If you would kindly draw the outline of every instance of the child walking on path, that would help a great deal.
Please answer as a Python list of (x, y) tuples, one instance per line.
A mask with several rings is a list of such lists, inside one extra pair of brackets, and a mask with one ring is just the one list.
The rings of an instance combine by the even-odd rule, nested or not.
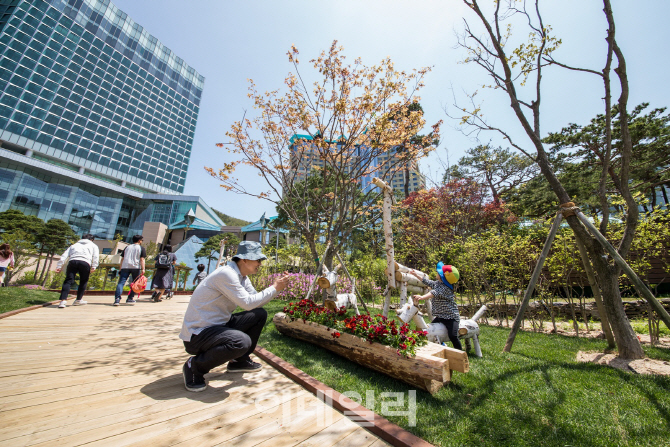
[(197, 267), (198, 272), (195, 276), (193, 280), (193, 285), (196, 287), (204, 280), (207, 275), (207, 273), (203, 271), (205, 270), (205, 265), (200, 263)]

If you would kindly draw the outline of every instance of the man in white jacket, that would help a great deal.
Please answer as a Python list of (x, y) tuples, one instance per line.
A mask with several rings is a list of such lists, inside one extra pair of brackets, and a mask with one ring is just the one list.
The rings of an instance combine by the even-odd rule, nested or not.
[[(267, 318), (267, 312), (262, 307), (287, 287), (289, 277), (286, 273), (277, 277), (272, 285), (258, 293), (247, 276), (257, 273), (265, 256), (262, 252), (261, 244), (257, 242), (243, 241), (238, 246), (237, 253), (227, 265), (217, 269), (203, 280), (193, 293), (186, 311), (180, 336), (184, 343), (186, 351), (192, 355), (183, 366), (183, 376), (186, 389), (190, 391), (203, 391), (207, 385), (204, 377), (210, 370), (227, 362), (227, 370), (231, 372), (253, 372), (261, 369), (262, 365), (251, 360), (250, 355), (254, 350)], [(240, 307), (246, 311), (234, 313), (237, 307)]]
[(88, 303), (82, 300), (82, 298), (86, 289), (90, 273), (94, 271), (98, 267), (99, 261), (99, 248), (93, 243), (94, 237), (92, 234), (85, 234), (79, 241), (69, 247), (61, 256), (56, 267), (56, 272), (59, 274), (65, 261), (68, 258), (66, 273), (66, 278), (63, 284), (60, 297), (61, 302), (58, 307), (64, 309), (67, 305), (67, 297), (71, 287), (74, 282), (76, 274), (79, 274), (80, 278), (79, 286), (77, 292), (77, 298), (72, 305), (83, 305)]

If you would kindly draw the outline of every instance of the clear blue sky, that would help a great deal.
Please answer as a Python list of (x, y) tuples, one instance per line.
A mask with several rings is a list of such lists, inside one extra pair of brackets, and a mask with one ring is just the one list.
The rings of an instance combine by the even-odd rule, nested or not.
[[(251, 221), (257, 220), (264, 211), (269, 216), (275, 215), (274, 205), (269, 202), (227, 192), (203, 170), (204, 165), (215, 168), (230, 160), (227, 151), (215, 147), (216, 142), (226, 142), (225, 133), (233, 122), (241, 118), (245, 110), (255, 113), (247, 96), (248, 78), (253, 79), (261, 91), (279, 89), (291, 68), (285, 54), (293, 43), (300, 49), (302, 70), (309, 71), (307, 61), (329, 47), (333, 40), (338, 40), (349, 60), (361, 57), (365, 65), (373, 65), (389, 55), (399, 69), (407, 70), (432, 65), (421, 100), (428, 123), (445, 120), (441, 145), (436, 152), (421, 163), (422, 171), (435, 181), (441, 178), (446, 162), (455, 163), (466, 149), (478, 143), (454, 128), (457, 123), (449, 120), (443, 109), (453, 106), (454, 94), (463, 101), (463, 91), (474, 91), (490, 81), (475, 66), (458, 64), (464, 57), (463, 50), (456, 48), (455, 33), (461, 30), (464, 16), (474, 25), (477, 18), (458, 0), (349, 0), (255, 1), (111, 0), (206, 78), (186, 184), (185, 193), (202, 196), (209, 205), (229, 215)], [(670, 105), (667, 85), (668, 61), (662, 50), (670, 39), (670, 30), (666, 25), (670, 4), (667, 0), (612, 0), (618, 39), (627, 61), (631, 93), (629, 103), (631, 107), (647, 100), (654, 108)], [(544, 20), (564, 42), (555, 57), (568, 64), (601, 70), (604, 65), (606, 23), (600, 0), (545, 0), (540, 4)], [(553, 68), (545, 72), (542, 105), (542, 132), (556, 131), (571, 122), (585, 123), (603, 110), (603, 88), (600, 78)], [(483, 111), (492, 123), (509, 130), (522, 145), (529, 146), (509, 108), (509, 99), (500, 91), (486, 90), (477, 95), (483, 102)], [(265, 190), (253, 171), (243, 172), (250, 190)], [(479, 134), (480, 141), (504, 145), (500, 138), (492, 134)], [(528, 32), (519, 26), (517, 36), (524, 39)]]

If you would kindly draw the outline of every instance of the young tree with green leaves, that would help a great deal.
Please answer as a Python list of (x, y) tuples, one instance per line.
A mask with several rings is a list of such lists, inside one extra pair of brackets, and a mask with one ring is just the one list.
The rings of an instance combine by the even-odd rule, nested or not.
[(466, 155), (460, 158), (458, 163), (445, 172), (444, 183), (454, 180), (469, 178), (487, 186), (495, 203), (501, 203), (501, 198), (514, 188), (525, 183), (537, 174), (537, 165), (531, 160), (507, 149), (500, 147), (494, 148), (489, 144), (477, 146), (466, 150)]
[(40, 282), (43, 287), (46, 283), (48, 274), (55, 255), (61, 253), (69, 246), (77, 240), (77, 236), (68, 223), (60, 219), (50, 219), (44, 226), (41, 232), (37, 234), (37, 239), (46, 255), (41, 275), (36, 281)]
[(219, 258), (221, 242), (225, 241), (227, 251), (231, 250), (235, 250), (240, 241), (238, 237), (231, 233), (220, 233), (208, 239), (194, 256), (196, 260), (200, 258), (207, 258), (208, 262), (207, 267), (207, 272), (209, 275), (210, 269), (211, 261), (217, 261)]
[[(482, 68), (492, 81), (492, 86), (502, 91), (508, 97), (514, 115), (523, 128), (531, 148), (512, 139), (509, 133), (484, 118), (481, 108), (474, 103), (474, 94), (470, 95), (471, 109), (458, 107), (464, 112), (460, 122), (477, 131), (496, 131), (515, 148), (536, 162), (560, 204), (568, 204), (572, 199), (552, 167), (541, 136), (541, 102), (543, 70), (553, 65), (598, 76), (603, 81), (605, 110), (605, 141), (600, 168), (598, 195), (602, 212), (600, 232), (605, 234), (610, 222), (607, 183), (612, 180), (624, 202), (626, 227), (616, 251), (624, 258), (628, 255), (639, 217), (638, 205), (630, 188), (632, 151), (632, 140), (629, 126), (628, 107), (629, 88), (625, 58), (617, 41), (614, 18), (610, 0), (603, 0), (605, 18), (607, 23), (606, 36), (607, 48), (602, 69), (576, 68), (555, 59), (554, 54), (562, 42), (551, 34), (551, 27), (544, 23), (540, 10), (540, 0), (533, 1), (532, 6), (512, 0), (485, 2), (478, 0), (464, 0), (465, 4), (472, 10), (482, 28), (475, 31), (467, 21), (458, 44), (468, 52), (465, 63), (473, 63)], [(644, 352), (625, 314), (619, 288), (620, 266), (608, 257), (605, 249), (586, 229), (575, 214), (565, 218), (587, 251), (599, 279), (607, 313), (621, 358), (643, 358)], [(619, 165), (613, 163), (611, 112), (612, 108), (612, 70), (618, 78), (621, 144)], [(511, 30), (511, 19), (516, 16), (522, 18), (529, 28), (530, 36), (528, 42), (514, 42)], [(533, 82), (533, 89), (522, 89), (529, 80)], [(614, 58), (618, 65), (613, 68)]]
[[(378, 208), (375, 200), (360, 200), (362, 178), (375, 176), (387, 181), (401, 166), (401, 161), (394, 157), (395, 150), (424, 128), (425, 122), (422, 114), (408, 109), (419, 100), (417, 93), (424, 85), (423, 79), (429, 68), (409, 72), (396, 70), (391, 60), (387, 58), (377, 66), (366, 66), (358, 59), (349, 65), (336, 41), (331, 48), (310, 62), (318, 74), (318, 81), (308, 86), (299, 70), (298, 51), (294, 46), (287, 55), (296, 70), (285, 79), (286, 92), (276, 90), (264, 93), (251, 84), (250, 95), (260, 115), (235, 122), (228, 134), (230, 151), (236, 158), (217, 171), (209, 169), (210, 174), (218, 178), (226, 189), (272, 201), (294, 223), (308, 244), (312, 258), (318, 267), (317, 241), (323, 238), (328, 248), (323, 261), (330, 269), (334, 253), (340, 252), (354, 230), (368, 226), (377, 220)], [(239, 165), (252, 166), (267, 184), (267, 190), (254, 194), (233, 175)], [(315, 198), (310, 189), (302, 186), (303, 176), (320, 177), (326, 191)], [(407, 159), (416, 159), (434, 149), (428, 144), (406, 145)], [(316, 172), (300, 172), (299, 167), (308, 163)], [(440, 127), (438, 122), (430, 132), (437, 139)], [(319, 221), (311, 220), (318, 206)], [(375, 162), (385, 156), (387, 161), (378, 166)]]

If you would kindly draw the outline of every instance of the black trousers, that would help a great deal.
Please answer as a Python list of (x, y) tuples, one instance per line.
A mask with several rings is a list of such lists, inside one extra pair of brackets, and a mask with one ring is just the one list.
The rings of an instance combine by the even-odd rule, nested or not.
[(463, 350), (460, 341), (458, 337), (459, 321), (457, 320), (451, 319), (435, 318), (431, 323), (439, 323), (444, 324), (447, 329), (448, 336), (453, 345), (455, 349)]
[(248, 360), (250, 355), (254, 350), (263, 328), (267, 319), (267, 310), (260, 308), (251, 310), (233, 314), (227, 324), (208, 327), (198, 334), (192, 336), (190, 342), (184, 342), (186, 352), (194, 356), (191, 365), (194, 371), (204, 375), (214, 368), (234, 359)]
[(77, 300), (81, 300), (86, 289), (90, 274), (91, 266), (87, 262), (80, 260), (73, 260), (68, 263), (66, 271), (66, 278), (63, 284), (61, 293), (60, 300), (66, 300), (68, 296), (71, 287), (75, 280), (75, 277), (78, 272), (80, 277), (80, 281), (77, 293)]

